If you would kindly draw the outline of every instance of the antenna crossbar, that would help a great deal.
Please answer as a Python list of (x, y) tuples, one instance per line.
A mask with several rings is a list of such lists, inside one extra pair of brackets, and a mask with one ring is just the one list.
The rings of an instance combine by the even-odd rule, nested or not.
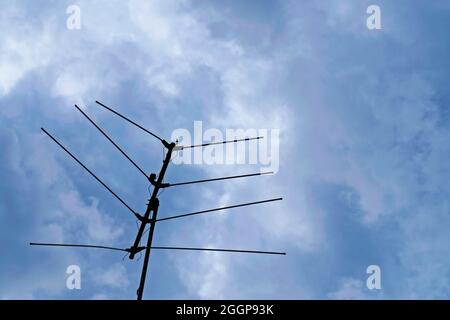
[(113, 191), (96, 175), (79, 160), (55, 138), (43, 128), (40, 129), (48, 136), (61, 148), (70, 156), (81, 166), (97, 180), (103, 186), (118, 200), (130, 211), (134, 214), (136, 215), (136, 212), (121, 198)]
[[(159, 246), (152, 246), (151, 249), (158, 250), (172, 250), (195, 251), (205, 251), (220, 252), (243, 253), (265, 254), (280, 255), (286, 255), (286, 252), (264, 251), (254, 250), (234, 249), (212, 248), (185, 247)], [(31, 242), (30, 245), (33, 246), (39, 246), (62, 247), (70, 247), (87, 248), (104, 249), (116, 251), (130, 252), (131, 248), (126, 248), (128, 249), (114, 247), (97, 245), (75, 244), (48, 243), (35, 243)], [(138, 252), (143, 250), (148, 247), (139, 247)]]
[(187, 217), (190, 216), (202, 214), (217, 211), (235, 208), (253, 205), (282, 200), (282, 198), (272, 198), (274, 199), (269, 199), (260, 201), (245, 203), (227, 206), (211, 209), (193, 212), (185, 214), (171, 216), (163, 218), (160, 218), (155, 220), (156, 222), (169, 220)]
[(163, 139), (147, 129), (140, 125), (134, 121), (130, 119), (116, 111), (102, 103), (98, 101), (96, 101), (97, 104), (108, 110), (125, 120), (144, 131), (151, 135), (157, 139), (164, 143), (164, 141)]
[(91, 124), (93, 124), (95, 128), (99, 130), (113, 145), (115, 147), (135, 166), (146, 178), (147, 180), (148, 178), (148, 177), (146, 173), (123, 151), (98, 125), (80, 108), (76, 105), (75, 106)]
[(270, 171), (272, 172), (263, 172), (248, 174), (239, 175), (231, 176), (216, 178), (207, 179), (190, 181), (186, 182), (172, 183), (168, 183), (165, 187), (170, 187), (184, 185), (201, 183), (208, 182), (224, 180), (231, 179), (241, 178), (255, 176), (265, 175), (269, 174), (273, 174), (274, 172)]
[(256, 140), (263, 139), (263, 136), (257, 136), (259, 137), (254, 137), (230, 140), (217, 142), (212, 142), (201, 144), (185, 146), (177, 146), (175, 149), (175, 151), (189, 148), (202, 147), (213, 145), (223, 144), (230, 143), (234, 143), (244, 141)]

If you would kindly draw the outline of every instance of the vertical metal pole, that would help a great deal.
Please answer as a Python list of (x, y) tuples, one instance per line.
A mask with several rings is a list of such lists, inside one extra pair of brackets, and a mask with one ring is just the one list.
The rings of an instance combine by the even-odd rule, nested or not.
[[(163, 162), (163, 165), (156, 181), (152, 195), (149, 201), (148, 206), (139, 230), (133, 246), (132, 248), (138, 248), (140, 241), (144, 231), (145, 227), (149, 220), (150, 212), (151, 210), (153, 212), (150, 227), (149, 233), (141, 276), (140, 283), (139, 287), (137, 291), (137, 300), (142, 300), (143, 293), (145, 284), (146, 275), (147, 271), (151, 245), (154, 233), (155, 223), (157, 216), (159, 201), (157, 197), (161, 185), (166, 171), (170, 161), (173, 149), (175, 147), (175, 143), (168, 144), (167, 142), (163, 141), (163, 143), (168, 150), (165, 158)], [(133, 251), (130, 255), (130, 259), (133, 259), (135, 254)]]
[(159, 203), (158, 199), (156, 199), (157, 201), (153, 210), (152, 218), (153, 222), (150, 224), (150, 228), (146, 247), (145, 254), (142, 271), (140, 281), (139, 287), (137, 291), (137, 300), (142, 300), (146, 277), (148, 265), (151, 249), (152, 242), (155, 225), (155, 220), (156, 220)]
[[(150, 213), (152, 210), (152, 204), (154, 203), (161, 186), (165, 173), (170, 162), (171, 157), (174, 146), (175, 148), (175, 143), (168, 144), (164, 139), (163, 144), (168, 150), (162, 166), (161, 170), (155, 183), (154, 188), (145, 213), (139, 229), (134, 243), (131, 249), (137, 249), (143, 233), (147, 222), (149, 219)], [(131, 252), (129, 259), (133, 259), (135, 255), (135, 252)]]

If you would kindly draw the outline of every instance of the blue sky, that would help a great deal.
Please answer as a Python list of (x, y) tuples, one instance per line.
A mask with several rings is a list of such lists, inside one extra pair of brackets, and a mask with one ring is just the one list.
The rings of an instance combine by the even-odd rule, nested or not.
[[(275, 176), (165, 190), (161, 197), (160, 216), (279, 196), (284, 196), (284, 202), (159, 224), (156, 229), (154, 244), (245, 248), (287, 251), (286, 257), (258, 256), (189, 252), (152, 252), (145, 299), (371, 299), (450, 298), (449, 206), (450, 190), (449, 60), (450, 1), (322, 1), (118, 1), (0, 1), (0, 241), (0, 299), (134, 299), (142, 262), (131, 261), (114, 252), (28, 247), (30, 241), (91, 243), (129, 247), (136, 234), (135, 219), (104, 189), (42, 134), (39, 128), (44, 126), (136, 209), (143, 212), (148, 194), (146, 181), (72, 106), (79, 103), (147, 172), (156, 172), (161, 164), (163, 148), (156, 140), (94, 105), (95, 99), (115, 107), (167, 139), (177, 127), (192, 130), (195, 119), (203, 121), (204, 128), (280, 129), (280, 168)], [(206, 178), (259, 170), (256, 165), (172, 165), (167, 174), (167, 182)], [(66, 289), (66, 267), (73, 264), (81, 266), (82, 290)], [(381, 7), (382, 30), (368, 30), (366, 8), (373, 3)], [(73, 3), (81, 8), (81, 30), (66, 29), (66, 8)], [(366, 289), (366, 267), (380, 265), (382, 290)]]

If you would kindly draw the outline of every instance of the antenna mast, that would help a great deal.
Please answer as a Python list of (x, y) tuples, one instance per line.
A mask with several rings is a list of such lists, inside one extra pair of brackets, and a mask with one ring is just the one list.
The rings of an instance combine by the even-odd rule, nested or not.
[[(96, 175), (55, 138), (42, 127), (42, 131), (46, 134), (61, 148), (79, 164), (131, 212), (140, 222), (140, 226), (133, 244), (130, 248), (119, 248), (110, 246), (83, 244), (39, 243), (30, 242), (30, 245), (37, 246), (90, 248), (103, 249), (127, 252), (131, 261), (138, 252), (145, 250), (144, 260), (140, 279), (140, 283), (137, 292), (137, 300), (142, 300), (151, 250), (175, 250), (208, 251), (239, 253), (268, 254), (271, 255), (286, 255), (282, 252), (250, 250), (219, 248), (168, 247), (162, 246), (152, 246), (155, 227), (157, 222), (183, 218), (206, 213), (237, 208), (247, 206), (260, 204), (282, 200), (282, 198), (276, 198), (244, 203), (215, 208), (211, 209), (158, 218), (159, 201), (158, 196), (159, 191), (164, 188), (231, 179), (244, 178), (272, 174), (274, 172), (263, 172), (222, 177), (174, 183), (163, 183), (173, 152), (189, 148), (203, 147), (228, 143), (246, 142), (246, 141), (263, 139), (263, 137), (250, 137), (225, 141), (186, 146), (178, 146), (173, 142), (170, 143), (160, 137), (132, 120), (100, 102), (96, 101), (98, 105), (111, 112), (159, 140), (167, 150), (162, 166), (158, 175), (152, 173), (149, 175), (140, 167), (111, 139), (107, 133), (103, 130), (81, 109), (76, 104), (75, 107), (102, 135), (106, 137), (111, 144), (143, 175), (153, 186), (153, 191), (147, 205), (146, 212), (142, 215), (134, 210), (121, 198), (113, 191)], [(140, 246), (141, 240), (148, 223), (150, 226), (146, 246)]]

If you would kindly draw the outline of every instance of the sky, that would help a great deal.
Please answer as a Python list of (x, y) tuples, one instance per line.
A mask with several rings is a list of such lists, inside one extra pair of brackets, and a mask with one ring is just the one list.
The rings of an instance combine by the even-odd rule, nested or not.
[[(110, 105), (169, 141), (177, 128), (194, 132), (194, 121), (202, 121), (204, 130), (251, 129), (279, 132), (279, 139), (265, 139), (279, 146), (279, 166), (275, 175), (166, 189), (160, 196), (159, 217), (280, 196), (284, 201), (157, 224), (153, 245), (231, 248), (285, 251), (287, 256), (271, 256), (202, 252), (152, 251), (144, 299), (450, 299), (450, 165), (449, 58), (450, 1), (331, 0), (319, 1), (137, 1), (12, 1), (0, 0), (0, 299), (135, 299), (143, 259), (131, 261), (120, 253), (96, 250), (29, 247), (29, 242), (86, 243), (129, 248), (137, 232), (136, 219), (115, 198), (40, 131), (43, 126), (140, 213), (144, 211), (149, 194), (147, 180), (73, 107), (76, 103), (104, 129), (147, 172), (159, 172), (164, 149), (157, 140), (94, 104), (98, 100)], [(259, 171), (264, 164), (171, 164), (164, 181), (176, 182)], [(66, 268), (77, 264), (81, 271), (81, 290), (68, 290)], [(381, 289), (370, 290), (366, 285), (368, 266), (377, 265), (381, 271)], [(367, 28), (368, 5), (379, 5), (382, 29)], [(75, 4), (80, 10), (80, 29), (67, 28), (67, 8)]]

